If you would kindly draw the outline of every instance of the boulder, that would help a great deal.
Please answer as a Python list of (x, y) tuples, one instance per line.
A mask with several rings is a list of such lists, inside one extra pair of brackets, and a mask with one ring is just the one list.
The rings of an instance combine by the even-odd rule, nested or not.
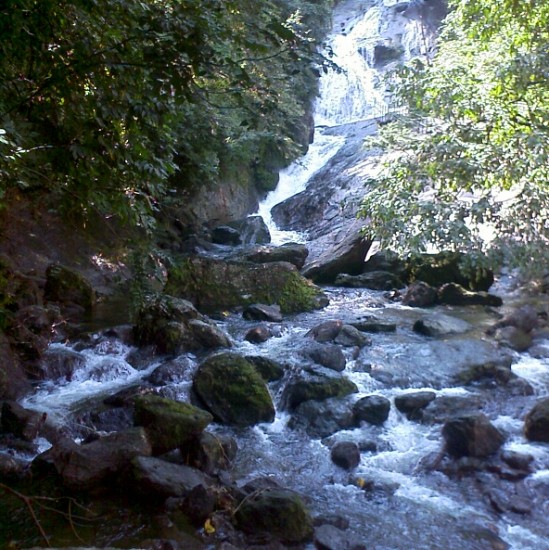
[(526, 438), (532, 441), (549, 442), (549, 398), (544, 398), (536, 403), (536, 404), (528, 413), (525, 419), (524, 430)]
[(185, 459), (186, 464), (205, 472), (208, 474), (213, 474), (217, 473), (221, 470), (228, 470), (237, 453), (238, 447), (236, 440), (230, 436), (226, 435), (203, 432), (198, 439), (190, 441), (180, 447), (181, 454)]
[(153, 298), (143, 305), (138, 313), (134, 330), (135, 339), (138, 345), (154, 345), (159, 353), (179, 355), (185, 352), (232, 346), (229, 337), (225, 334), (211, 321), (206, 317), (198, 312), (194, 306), (188, 301), (167, 295), (161, 295)]
[(211, 237), (212, 241), (216, 244), (229, 245), (238, 245), (242, 243), (240, 232), (236, 229), (227, 225), (221, 225), (212, 229), (211, 233)]
[(301, 378), (290, 383), (286, 387), (284, 393), (283, 400), (291, 410), (296, 408), (302, 403), (309, 400), (314, 400), (321, 401), (333, 397), (342, 397), (358, 391), (357, 386), (346, 377), (338, 376), (310, 376)]
[(24, 440), (29, 441), (33, 441), (39, 434), (46, 420), (46, 414), (26, 409), (14, 401), (5, 401), (2, 405), (0, 420), (0, 429), (2, 433), (7, 433)]
[(422, 281), (416, 281), (409, 286), (403, 296), (402, 301), (403, 304), (411, 307), (421, 307), (421, 308), (434, 306), (437, 301), (437, 291), (428, 284)]
[(495, 338), (500, 345), (507, 347), (518, 352), (523, 352), (528, 350), (532, 344), (533, 341), (532, 334), (514, 326), (507, 326), (497, 329), (494, 335)]
[(343, 371), (346, 366), (346, 359), (342, 351), (338, 346), (329, 344), (313, 344), (305, 348), (304, 354), (315, 362), (329, 369), (339, 372)]
[(245, 340), (251, 343), (255, 344), (259, 344), (265, 342), (271, 338), (271, 333), (268, 327), (263, 325), (262, 325), (249, 329), (244, 337)]
[(280, 306), (276, 305), (255, 304), (251, 304), (244, 309), (243, 314), (243, 318), (247, 320), (281, 322), (283, 318), (280, 310)]
[(273, 360), (262, 356), (246, 356), (245, 359), (252, 364), (263, 379), (267, 382), (275, 381), (280, 379), (284, 376), (285, 370), (284, 366)]
[(352, 411), (352, 408), (347, 399), (339, 397), (325, 399), (324, 401), (309, 400), (301, 403), (295, 410), (288, 424), (291, 429), (303, 429), (310, 437), (319, 438), (325, 438), (341, 430), (354, 428), (357, 424)]
[(280, 246), (262, 246), (254, 248), (246, 252), (241, 256), (243, 260), (256, 263), (287, 262), (295, 265), (298, 269), (302, 269), (309, 254), (307, 247), (305, 245), (296, 243), (286, 243)]
[(422, 410), (430, 404), (436, 397), (436, 393), (432, 391), (418, 391), (414, 392), (408, 392), (395, 397), (395, 407), (406, 415), (409, 420), (414, 420), (421, 419), (422, 415)]
[(284, 489), (265, 489), (249, 496), (244, 499), (237, 508), (235, 518), (238, 528), (246, 532), (258, 535), (265, 535), (289, 543), (298, 543), (310, 540), (313, 534), (313, 521), (301, 498), (294, 492)]
[(439, 303), (447, 305), (467, 306), (474, 305), (480, 305), (496, 307), (500, 307), (503, 303), (502, 299), (498, 296), (481, 291), (479, 292), (470, 292), (458, 284), (454, 283), (447, 283), (439, 288), (437, 295)]
[(442, 429), (442, 434), (446, 444), (446, 448), (449, 454), (457, 458), (465, 456), (469, 456), (479, 458), (485, 458), (494, 453), (503, 445), (505, 439), (501, 432), (491, 424), (488, 418), (483, 414), (478, 414), (458, 417), (450, 420), (445, 423)]
[(90, 443), (78, 445), (71, 440), (62, 440), (58, 442), (50, 449), (35, 459), (43, 463), (48, 461), (53, 464), (55, 470), (61, 477), (63, 483), (67, 488), (75, 490), (89, 490), (101, 485), (109, 484), (127, 467), (132, 459), (137, 456), (149, 456), (152, 450), (144, 428), (132, 428), (127, 430), (107, 435)]
[(472, 325), (466, 321), (444, 314), (439, 313), (417, 320), (413, 326), (414, 331), (425, 336), (438, 337), (454, 334), (462, 334), (472, 329)]
[(206, 487), (211, 483), (203, 472), (188, 466), (168, 462), (155, 457), (137, 456), (131, 460), (130, 477), (132, 481), (131, 488), (136, 492), (148, 498), (155, 497), (165, 499), (169, 497), (184, 497), (194, 488), (201, 485)]
[(190, 360), (184, 356), (180, 356), (175, 359), (165, 362), (160, 365), (149, 375), (144, 379), (155, 386), (164, 386), (170, 384), (176, 384), (182, 382), (192, 368), (192, 364)]
[(306, 333), (305, 337), (310, 337), (319, 342), (329, 342), (334, 340), (340, 332), (343, 326), (343, 321), (339, 320), (330, 320), (319, 324)]
[(357, 422), (365, 421), (371, 424), (380, 425), (386, 421), (389, 415), (390, 409), (390, 401), (385, 397), (378, 395), (370, 395), (360, 399), (354, 404), (353, 409), (354, 416)]
[(273, 422), (275, 414), (274, 406), (266, 384), (252, 364), (244, 358), (235, 354), (223, 353), (206, 359), (199, 367), (193, 381), (193, 388), (197, 394), (214, 416), (223, 423), (241, 426), (250, 426), (262, 422)]
[(246, 262), (238, 262), (200, 257), (191, 257), (172, 267), (169, 272), (166, 292), (192, 301), (200, 310), (207, 311), (226, 309), (257, 303), (278, 304), (284, 313), (307, 311), (324, 307), (329, 302), (321, 290), (301, 276), (294, 265), (284, 262), (257, 264)]
[(525, 333), (529, 333), (539, 327), (539, 318), (536, 309), (530, 305), (523, 305), (505, 316), (486, 331), (487, 333), (492, 334), (498, 329), (506, 327), (514, 327)]
[(396, 275), (390, 272), (384, 271), (372, 271), (357, 275), (339, 274), (336, 278), (334, 284), (338, 286), (354, 288), (366, 288), (374, 290), (384, 290), (401, 289), (404, 285), (400, 278)]
[(357, 227), (353, 226), (346, 236), (332, 247), (326, 250), (317, 258), (313, 261), (305, 265), (302, 271), (303, 275), (317, 283), (333, 283), (338, 275), (342, 273), (346, 273), (352, 275), (358, 275), (362, 272), (366, 255), (371, 245), (371, 241), (365, 238)]
[(44, 353), (40, 362), (30, 369), (29, 376), (34, 379), (43, 380), (71, 380), (75, 371), (84, 367), (86, 360), (85, 355), (67, 348), (55, 346), (47, 349)]
[(134, 421), (136, 426), (143, 426), (146, 430), (154, 455), (160, 455), (179, 447), (198, 437), (213, 419), (211, 414), (199, 408), (189, 404), (175, 401), (155, 395), (148, 395), (135, 398), (134, 403)]
[(272, 242), (270, 232), (262, 216), (255, 215), (257, 216), (251, 216), (238, 220), (227, 222), (226, 226), (235, 229), (239, 234), (241, 244), (264, 244)]
[(344, 323), (334, 340), (335, 343), (346, 347), (357, 347), (361, 348), (366, 346), (370, 346), (372, 343), (371, 339), (365, 334), (353, 326)]
[(363, 332), (377, 333), (386, 332), (396, 332), (396, 323), (390, 323), (380, 320), (375, 317), (371, 316), (366, 317), (357, 319), (358, 320), (348, 323)]
[(89, 281), (79, 273), (65, 266), (58, 264), (51, 264), (46, 271), (46, 282), (44, 290), (44, 298), (51, 302), (58, 302), (62, 304), (75, 304), (81, 307), (86, 311), (91, 311), (96, 302), (95, 292)]
[(363, 265), (363, 273), (382, 271), (380, 272), (388, 272), (396, 276), (401, 280), (407, 280), (407, 268), (405, 263), (395, 252), (381, 250), (370, 256)]
[(360, 451), (358, 446), (355, 442), (347, 441), (342, 441), (335, 444), (331, 449), (331, 458), (334, 463), (342, 468), (349, 470), (356, 468), (360, 462)]

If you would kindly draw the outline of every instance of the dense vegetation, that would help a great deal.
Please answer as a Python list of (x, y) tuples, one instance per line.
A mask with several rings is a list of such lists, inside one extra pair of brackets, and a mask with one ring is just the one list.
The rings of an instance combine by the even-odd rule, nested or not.
[(415, 60), (395, 75), (398, 98), (405, 103), (405, 114), (383, 131), (381, 143), (391, 154), (380, 178), (374, 181), (362, 208), (362, 215), (370, 220), (370, 231), (386, 245), (402, 252), (421, 252), (431, 248), (471, 251), (481, 257), (484, 251), (492, 261), (508, 261), (513, 265), (546, 268), (549, 260), (549, 4), (544, 0), (479, 0), (474, 2), (450, 0), (451, 11), (440, 38), (438, 51), (433, 60)]
[(151, 228), (157, 208), (178, 200), (183, 191), (220, 182), (225, 167), (233, 165), (252, 171), (258, 188), (273, 186), (277, 169), (294, 158), (307, 144), (308, 130), (306, 112), (315, 93), (318, 71), (324, 62), (317, 52), (318, 42), (330, 17), (331, 0), (150, 0), (6, 0), (0, 8), (0, 194), (4, 202), (13, 189), (50, 198), (49, 205), (78, 219), (95, 212)]

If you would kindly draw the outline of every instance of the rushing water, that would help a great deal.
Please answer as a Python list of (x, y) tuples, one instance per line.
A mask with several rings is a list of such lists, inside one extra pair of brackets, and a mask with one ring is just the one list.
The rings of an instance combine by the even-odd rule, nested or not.
[[(412, 324), (426, 312), (394, 304), (380, 291), (327, 288), (331, 303), (325, 310), (288, 317), (280, 327), (279, 335), (257, 346), (242, 339), (250, 324), (234, 313), (219, 323), (232, 337), (236, 352), (267, 356), (291, 366), (299, 366), (306, 331), (328, 318), (349, 321), (372, 314), (384, 322), (397, 324), (397, 332), (372, 334), (372, 345), (355, 354), (354, 350), (346, 349), (347, 365), (344, 373), (360, 388), (355, 398), (378, 393), (392, 400), (390, 418), (381, 426), (366, 425), (331, 436), (329, 440), (352, 440), (364, 446), (359, 466), (351, 473), (332, 464), (328, 444), (288, 426), (290, 415), (279, 408), (274, 422), (235, 432), (218, 425), (212, 429), (233, 434), (240, 448), (233, 473), (238, 484), (259, 476), (268, 476), (304, 494), (313, 515), (337, 514), (350, 520), (349, 533), (371, 550), (408, 550), (453, 548), (459, 550), (499, 548), (491, 543), (495, 533), (516, 550), (549, 549), (549, 522), (545, 521), (544, 496), (549, 490), (549, 455), (547, 446), (526, 441), (522, 433), (522, 417), (538, 396), (549, 394), (549, 361), (515, 353), (513, 371), (532, 384), (536, 395), (527, 398), (508, 395), (494, 389), (474, 386), (460, 387), (453, 377), (465, 362), (485, 353), (484, 330), (496, 317), (482, 308), (436, 308), (472, 322), (473, 328), (464, 338), (427, 339), (412, 331)], [(531, 514), (496, 513), (482, 487), (482, 479), (491, 484), (495, 477), (448, 475), (430, 466), (442, 449), (441, 424), (412, 422), (394, 408), (394, 396), (418, 389), (434, 389), (438, 399), (476, 399), (507, 438), (505, 448), (534, 456), (534, 472), (523, 481), (521, 489), (535, 504)], [(367, 118), (379, 113), (386, 96), (379, 71), (367, 63), (371, 46), (396, 31), (405, 52), (417, 52), (425, 38), (417, 19), (409, 20), (393, 10), (390, 21), (382, 20), (382, 6), (403, 3), (348, 0), (339, 4), (334, 17), (334, 35), (331, 45), (344, 72), (327, 74), (321, 81), (321, 94), (316, 109), (318, 125), (330, 127)], [(157, 367), (161, 358), (138, 369), (131, 365), (130, 356), (135, 350), (112, 336), (95, 336), (91, 342), (66, 344), (61, 347), (79, 350), (85, 360), (69, 382), (42, 384), (22, 405), (48, 413), (51, 418), (79, 429), (76, 419), (105, 396), (138, 382)], [(342, 146), (343, 138), (326, 135), (320, 128), (308, 156), (282, 174), (279, 188), (265, 200), (259, 212), (268, 219), (270, 207), (303, 188), (312, 174)], [(180, 399), (188, 399), (192, 377), (192, 368), (182, 382), (163, 390), (166, 395)], [(284, 385), (275, 382), (270, 388), (278, 405)], [(303, 237), (275, 232), (275, 242)], [(201, 358), (188, 354), (189, 361), (196, 366)]]

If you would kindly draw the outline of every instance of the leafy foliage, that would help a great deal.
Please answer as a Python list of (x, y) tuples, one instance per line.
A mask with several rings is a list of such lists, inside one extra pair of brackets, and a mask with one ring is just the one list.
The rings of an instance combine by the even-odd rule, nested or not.
[(549, 6), (545, 1), (484, 0), (473, 2), (454, 0), (440, 39), (438, 52), (432, 61), (416, 59), (396, 76), (396, 92), (407, 105), (406, 114), (385, 129), (378, 144), (391, 153), (381, 176), (374, 181), (362, 207), (362, 215), (370, 219), (370, 231), (387, 245), (407, 253), (424, 251), (432, 247), (477, 253), (479, 259), (487, 251), (492, 261), (508, 261), (513, 265), (544, 267), (548, 262), (549, 166)]
[[(247, 0), (5, 0), (0, 8), (0, 193), (15, 189), (50, 193), (57, 208), (79, 217), (94, 212), (113, 215), (149, 228), (154, 222), (152, 215), (161, 203), (186, 188), (218, 180), (221, 165), (238, 157), (243, 163), (262, 162), (267, 151), (276, 151), (284, 164), (303, 147), (303, 118), (306, 104), (314, 93), (315, 78), (312, 63), (322, 63), (314, 41), (298, 12), (292, 10), (302, 2), (281, 0), (258, 2)], [(309, 15), (318, 14), (332, 2), (321, 0)], [(297, 102), (293, 99), (296, 90), (304, 90)]]

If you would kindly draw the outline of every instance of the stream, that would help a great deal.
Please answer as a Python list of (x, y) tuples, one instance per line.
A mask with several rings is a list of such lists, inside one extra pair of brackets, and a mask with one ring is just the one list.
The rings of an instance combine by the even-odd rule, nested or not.
[[(401, 305), (383, 291), (325, 287), (331, 304), (319, 311), (286, 316), (273, 337), (259, 345), (243, 340), (251, 324), (238, 313), (230, 313), (216, 323), (231, 337), (236, 354), (265, 356), (285, 364), (289, 372), (300, 367), (305, 333), (322, 322), (337, 319), (347, 322), (368, 318), (396, 326), (396, 331), (369, 333), (372, 343), (360, 349), (344, 348), (346, 363), (344, 374), (359, 387), (352, 401), (371, 394), (388, 398), (392, 404), (387, 421), (379, 426), (365, 423), (356, 428), (338, 431), (326, 437), (312, 437), (293, 423), (291, 414), (281, 407), (287, 377), (269, 386), (278, 411), (273, 423), (237, 430), (214, 424), (211, 430), (236, 437), (239, 450), (231, 474), (239, 485), (258, 477), (269, 477), (303, 495), (313, 516), (340, 516), (348, 520), (347, 537), (370, 550), (499, 549), (503, 540), (512, 550), (549, 549), (549, 527), (547, 501), (549, 494), (549, 449), (546, 444), (528, 442), (523, 434), (523, 417), (539, 398), (549, 395), (549, 359), (510, 351), (513, 373), (534, 388), (532, 396), (487, 382), (460, 385), (456, 378), (468, 365), (494, 358), (485, 331), (501, 314), (482, 306), (459, 307), (437, 306), (427, 314), (445, 314), (470, 322), (470, 329), (460, 334), (430, 339), (413, 331), (414, 322), (427, 316), (426, 311)], [(379, 67), (372, 58), (376, 43), (396, 47), (405, 58), (425, 53), (434, 31), (413, 12), (421, 2), (370, 1), (350, 0), (339, 3), (335, 10), (331, 43), (336, 61), (345, 71), (329, 73), (321, 78), (321, 95), (316, 106), (316, 136), (308, 155), (283, 172), (279, 186), (261, 205), (260, 214), (268, 221), (274, 244), (307, 239), (307, 234), (279, 231), (270, 218), (271, 207), (305, 188), (313, 174), (334, 156), (345, 142), (345, 136), (334, 134), (334, 127), (349, 127), (386, 113), (389, 96), (383, 84), (384, 67)], [(138, 383), (164, 360), (159, 357), (138, 368), (129, 363), (136, 349), (101, 331), (82, 341), (53, 345), (59, 349), (78, 350), (86, 359), (69, 382), (44, 382), (21, 405), (46, 413), (51, 420), (73, 427), (76, 434), (85, 411), (106, 396)], [(506, 438), (504, 450), (533, 456), (532, 472), (520, 481), (506, 479), (495, 471), (463, 472), (454, 466), (451, 459), (439, 456), (443, 448), (440, 418), (446, 409), (434, 409), (432, 422), (411, 421), (393, 405), (396, 396), (425, 389), (436, 393), (435, 403), (483, 411)], [(490, 291), (504, 298), (503, 314), (526, 301), (547, 312), (549, 305), (520, 291), (510, 276), (501, 276)], [(338, 467), (330, 459), (330, 444), (336, 441), (354, 441), (362, 449), (359, 466), (351, 472)], [(161, 389), (163, 396), (189, 401), (194, 369), (189, 370), (183, 380)], [(527, 501), (531, 509), (495, 504), (498, 495), (512, 502)], [(186, 357), (195, 368), (203, 357), (186, 353)], [(48, 442), (40, 440), (40, 450), (48, 448)], [(539, 345), (549, 347), (549, 339)]]

